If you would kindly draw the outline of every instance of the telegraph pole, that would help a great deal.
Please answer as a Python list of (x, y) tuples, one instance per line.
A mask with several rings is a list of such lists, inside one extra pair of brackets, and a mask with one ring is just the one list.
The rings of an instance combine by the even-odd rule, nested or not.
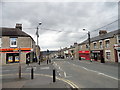
[[(88, 31), (88, 38), (89, 48), (90, 58), (90, 62), (92, 62), (91, 59), (91, 53), (90, 42), (91, 42), (90, 37), (90, 31)], [(86, 31), (86, 29), (82, 29), (85, 31)]]
[(21, 79), (21, 64), (20, 59), (21, 51), (19, 46), (19, 79)]
[(91, 53), (90, 42), (90, 32), (88, 30), (88, 40), (89, 46), (90, 58), (91, 63), (92, 62), (91, 59)]

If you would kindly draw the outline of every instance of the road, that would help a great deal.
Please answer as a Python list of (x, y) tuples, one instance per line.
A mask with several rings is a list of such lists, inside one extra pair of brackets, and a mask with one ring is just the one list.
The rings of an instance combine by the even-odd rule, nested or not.
[[(53, 73), (53, 69), (57, 70), (56, 71), (56, 76), (66, 80), (68, 80), (72, 82), (77, 86), (80, 88), (118, 88), (118, 67), (116, 66), (108, 65), (92, 62), (85, 61), (73, 60), (55, 59), (53, 59), (51, 64), (48, 64), (45, 62), (44, 61), (42, 65), (34, 64), (29, 66), (25, 65), (22, 65), (22, 73), (26, 74), (28, 75), (24, 76), (26, 79), (30, 79), (31, 66), (35, 67), (34, 68), (34, 73), (37, 74), (50, 75), (51, 77)], [(10, 79), (14, 77), (18, 78), (18, 74), (17, 76), (14, 74), (18, 73), (18, 64), (14, 65), (8, 65), (2, 66), (2, 77), (3, 83), (9, 82), (12, 80)], [(36, 75), (35, 77), (37, 77)]]
[(118, 68), (117, 66), (107, 65), (102, 64), (98, 63), (94, 63), (86, 61), (72, 60), (53, 60), (54, 64), (54, 65), (59, 73), (59, 76), (63, 78), (67, 78), (67, 79), (72, 81), (73, 82), (78, 86), (81, 88), (118, 88)]

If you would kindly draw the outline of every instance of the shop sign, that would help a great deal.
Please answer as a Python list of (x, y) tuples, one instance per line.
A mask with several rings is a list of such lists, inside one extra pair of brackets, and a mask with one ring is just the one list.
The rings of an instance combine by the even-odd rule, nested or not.
[(90, 53), (90, 51), (79, 51), (79, 53)]
[[(1, 50), (0, 48), (0, 52), (16, 52), (20, 49), (18, 48), (2, 48)], [(30, 51), (32, 49), (30, 48), (20, 48), (21, 51)]]

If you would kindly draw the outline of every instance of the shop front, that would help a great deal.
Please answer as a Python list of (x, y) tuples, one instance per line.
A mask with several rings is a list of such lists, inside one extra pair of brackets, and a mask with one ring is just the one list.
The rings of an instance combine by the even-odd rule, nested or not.
[(114, 48), (115, 58), (115, 62), (119, 62), (120, 64), (120, 45), (116, 44), (115, 43)]
[(91, 59), (95, 61), (99, 61), (103, 60), (104, 56), (103, 58), (103, 50), (92, 50), (91, 53)]
[[(31, 52), (31, 48), (5, 48), (3, 49), (4, 48), (0, 49), (0, 53), (1, 53), (3, 58), (2, 61), (3, 62), (5, 63), (3, 64), (7, 63), (5, 64), (14, 63), (19, 63), (21, 59), (21, 62), (25, 62), (26, 58), (25, 58), (27, 53)], [(19, 58), (20, 55), (20, 60)], [(2, 54), (3, 53), (5, 54)]]
[(7, 53), (6, 56), (6, 63), (18, 63), (19, 61), (19, 53)]
[(79, 51), (79, 60), (90, 60), (90, 51)]

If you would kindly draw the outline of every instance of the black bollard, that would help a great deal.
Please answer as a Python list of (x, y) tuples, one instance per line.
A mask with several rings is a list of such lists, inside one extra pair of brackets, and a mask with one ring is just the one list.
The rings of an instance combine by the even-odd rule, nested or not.
[(40, 65), (40, 60), (38, 64)]
[(56, 82), (56, 78), (55, 69), (53, 69), (53, 82)]
[(48, 61), (47, 59), (47, 63), (48, 65)]
[(31, 79), (34, 79), (34, 71), (32, 66), (31, 71)]

